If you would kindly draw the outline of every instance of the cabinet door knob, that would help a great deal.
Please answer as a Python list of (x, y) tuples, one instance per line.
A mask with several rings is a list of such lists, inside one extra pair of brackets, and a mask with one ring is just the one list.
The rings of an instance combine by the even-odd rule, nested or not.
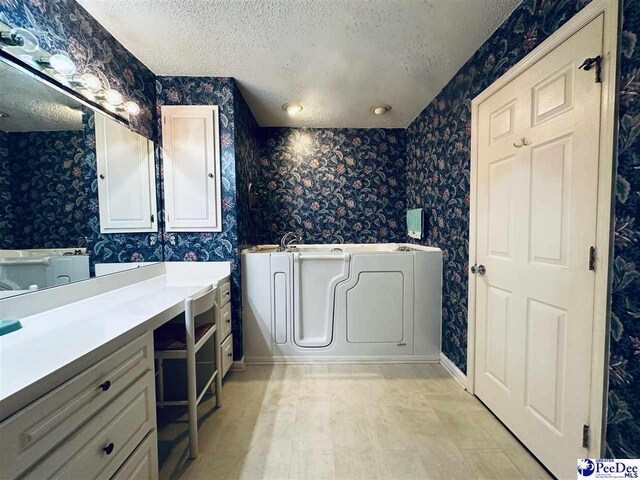
[(101, 179), (105, 179), (105, 175), (104, 174), (100, 174), (99, 177)]
[(109, 455), (113, 452), (114, 448), (115, 447), (113, 442), (110, 443), (102, 449), (107, 454), (105, 455)]
[(228, 319), (227, 318), (226, 323), (230, 324), (232, 322), (230, 321), (232, 320)]
[(232, 353), (231, 352), (226, 355), (230, 358), (232, 357)]
[(100, 385), (100, 388), (105, 392), (110, 389), (111, 383), (111, 382), (107, 380), (108, 381), (106, 381)]
[(209, 173), (208, 176), (209, 178), (213, 178), (214, 177), (213, 173)]

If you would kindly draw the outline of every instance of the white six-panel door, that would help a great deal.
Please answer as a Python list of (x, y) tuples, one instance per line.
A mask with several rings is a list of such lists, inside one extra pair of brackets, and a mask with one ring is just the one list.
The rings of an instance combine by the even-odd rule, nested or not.
[(585, 71), (578, 68), (585, 58), (602, 55), (603, 19), (601, 15), (479, 106), (477, 191), (476, 260), (487, 269), (485, 275), (477, 275), (476, 294), (476, 330), (475, 393), (557, 477), (575, 478), (576, 458), (584, 457), (587, 451), (582, 445), (583, 425), (588, 423), (589, 413), (594, 281), (594, 272), (589, 269), (589, 249), (595, 244), (596, 232), (601, 84), (595, 82), (595, 68)]
[(168, 232), (222, 232), (220, 155), (218, 125), (218, 106), (162, 106), (162, 135), (164, 171), (165, 205), (166, 227)]

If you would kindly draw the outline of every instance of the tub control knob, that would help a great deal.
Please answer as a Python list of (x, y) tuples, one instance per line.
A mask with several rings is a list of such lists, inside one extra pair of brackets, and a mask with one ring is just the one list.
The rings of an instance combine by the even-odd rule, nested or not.
[(484, 265), (473, 265), (470, 270), (471, 270), (471, 273), (474, 274), (485, 275), (486, 271), (486, 269)]

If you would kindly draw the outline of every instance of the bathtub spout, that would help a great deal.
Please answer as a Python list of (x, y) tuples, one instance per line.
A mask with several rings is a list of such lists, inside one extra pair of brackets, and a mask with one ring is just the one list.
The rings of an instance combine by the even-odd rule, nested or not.
[(281, 238), (279, 246), (277, 250), (278, 252), (282, 252), (286, 250), (288, 246), (295, 242), (300, 243), (302, 242), (302, 237), (297, 234), (293, 232), (287, 232)]

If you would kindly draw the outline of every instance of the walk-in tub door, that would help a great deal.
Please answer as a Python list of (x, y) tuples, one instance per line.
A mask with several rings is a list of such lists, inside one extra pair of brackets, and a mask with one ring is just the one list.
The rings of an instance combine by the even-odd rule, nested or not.
[(337, 290), (336, 311), (339, 328), (346, 330), (346, 341), (351, 344), (379, 346), (371, 349), (370, 354), (390, 353), (413, 354), (413, 254), (392, 254), (354, 255), (351, 264), (351, 275), (349, 280), (340, 285)]
[(294, 310), (293, 335), (295, 344), (300, 347), (309, 348), (327, 347), (332, 343), (334, 331), (334, 302), (336, 285), (348, 278), (350, 253), (327, 253), (312, 254), (293, 253), (294, 273)]

